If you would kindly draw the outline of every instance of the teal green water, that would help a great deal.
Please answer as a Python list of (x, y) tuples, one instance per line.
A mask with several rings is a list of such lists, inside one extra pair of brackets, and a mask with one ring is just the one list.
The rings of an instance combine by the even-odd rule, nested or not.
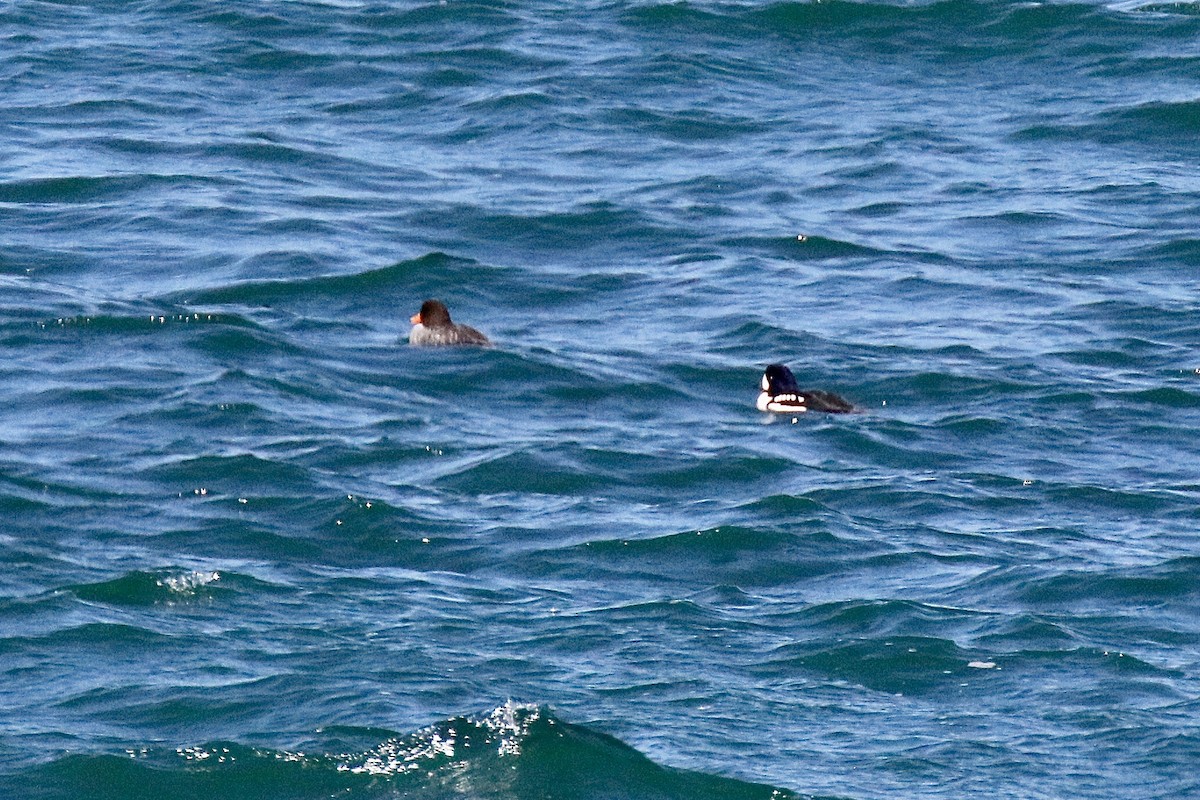
[[(1194, 3), (838, 2), (51, 2), (16, 0), (0, 9), (0, 652), (0, 796), (32, 798), (333, 798), (656, 800), (660, 798), (1180, 798), (1200, 794), (1200, 320), (1200, 16)], [(861, 414), (768, 418), (753, 409), (761, 370), (787, 362), (803, 384), (848, 396)], [(432, 296), (497, 342), (489, 349), (410, 349), (408, 317)]]

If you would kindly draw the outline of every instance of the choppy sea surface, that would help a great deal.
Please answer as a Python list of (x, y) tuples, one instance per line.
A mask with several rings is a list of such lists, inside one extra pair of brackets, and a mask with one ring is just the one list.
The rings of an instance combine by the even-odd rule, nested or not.
[[(9, 1), (0, 10), (0, 793), (15, 798), (353, 798), (607, 800), (758, 798), (1183, 798), (1200, 794), (1200, 5), (1190, 2), (641, 2), (544, 0), (411, 2)], [(843, 393), (862, 413), (770, 418), (753, 409), (762, 368), (787, 362), (804, 385)], [(490, 349), (409, 348), (408, 317), (430, 296), (496, 340)]]

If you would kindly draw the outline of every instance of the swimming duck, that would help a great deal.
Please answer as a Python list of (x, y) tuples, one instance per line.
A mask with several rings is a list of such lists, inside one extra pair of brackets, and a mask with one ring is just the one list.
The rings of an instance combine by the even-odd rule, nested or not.
[(490, 343), (487, 337), (475, 328), (465, 325), (453, 323), (447, 308), (442, 302), (434, 299), (427, 299), (422, 305), (418, 313), (409, 318), (413, 325), (408, 342), (412, 345), (427, 346), (458, 345), (486, 345)]
[(843, 398), (833, 393), (817, 390), (800, 390), (792, 372), (787, 366), (780, 364), (770, 364), (765, 370), (761, 383), (762, 390), (757, 399), (756, 405), (759, 411), (781, 413), (799, 413), (814, 411), (832, 413), (849, 413), (855, 410), (854, 406)]

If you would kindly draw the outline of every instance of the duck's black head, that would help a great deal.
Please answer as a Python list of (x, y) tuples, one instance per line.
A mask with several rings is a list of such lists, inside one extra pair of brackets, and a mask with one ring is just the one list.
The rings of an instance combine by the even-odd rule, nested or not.
[(762, 379), (762, 390), (772, 396), (784, 394), (798, 394), (800, 391), (794, 375), (788, 367), (782, 364), (772, 364), (767, 366)]
[(427, 299), (422, 305), (418, 313), (409, 320), (414, 324), (420, 324), (426, 327), (444, 327), (452, 324), (448, 309), (443, 303), (435, 299)]

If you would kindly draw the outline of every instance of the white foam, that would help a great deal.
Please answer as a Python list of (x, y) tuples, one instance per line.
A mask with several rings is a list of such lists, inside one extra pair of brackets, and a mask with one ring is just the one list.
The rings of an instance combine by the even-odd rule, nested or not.
[(173, 576), (166, 576), (158, 579), (157, 584), (179, 594), (192, 594), (199, 588), (220, 580), (220, 574), (216, 571), (199, 571)]
[[(455, 726), (442, 724), (428, 727), (413, 735), (386, 741), (373, 750), (359, 756), (342, 756), (343, 761), (336, 767), (340, 771), (356, 774), (383, 775), (403, 774), (427, 768), (427, 761), (439, 758), (455, 759), (464, 738)], [(481, 718), (466, 718), (465, 724), (481, 731), (486, 741), (494, 745), (501, 756), (520, 755), (522, 742), (528, 734), (530, 726), (540, 718), (537, 706), (507, 702)]]

